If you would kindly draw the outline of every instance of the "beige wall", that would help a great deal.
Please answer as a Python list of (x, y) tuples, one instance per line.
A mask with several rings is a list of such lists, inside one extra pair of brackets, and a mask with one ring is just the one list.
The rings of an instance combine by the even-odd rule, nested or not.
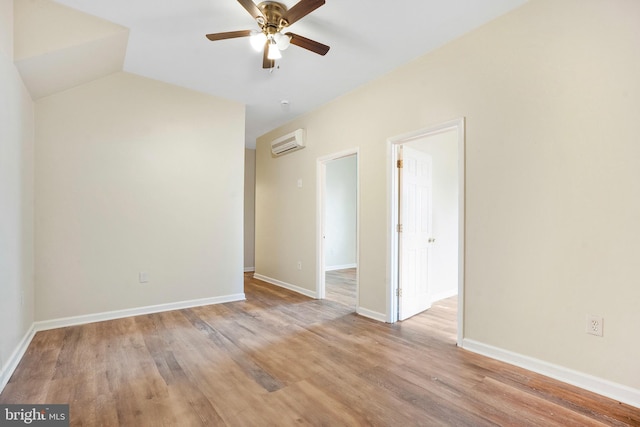
[[(244, 142), (244, 109), (242, 105), (126, 73), (117, 73), (110, 76), (40, 100), (36, 105), (36, 319), (44, 320), (197, 299), (242, 294), (242, 231)], [(141, 284), (138, 279), (139, 272), (148, 273), (149, 283)]]
[(256, 151), (253, 149), (245, 149), (244, 180), (245, 197), (244, 198), (244, 265), (245, 271), (250, 271), (254, 269), (255, 265), (255, 176)]
[[(465, 337), (473, 340), (635, 388), (640, 388), (640, 342), (635, 338), (640, 320), (640, 295), (636, 267), (640, 244), (640, 184), (638, 173), (640, 117), (640, 59), (638, 53), (640, 2), (625, 0), (533, 0), (521, 8), (396, 71), (320, 109), (260, 138), (257, 145), (256, 261), (257, 273), (311, 290), (315, 289), (315, 163), (318, 156), (360, 146), (361, 209), (360, 222), (360, 305), (369, 311), (383, 313), (387, 310), (387, 138), (460, 117), (466, 117), (466, 244)], [(307, 128), (308, 148), (277, 159), (271, 159), (268, 144), (273, 138), (300, 127)], [(605, 334), (602, 339), (585, 334), (585, 316), (590, 313), (605, 317)], [(295, 192), (295, 181), (303, 177), (305, 188)], [(296, 272), (295, 260), (302, 258), (306, 268)]]
[(16, 60), (47, 54), (76, 46), (80, 44), (94, 42), (122, 32), (129, 32), (126, 28), (49, 0), (17, 0), (15, 4), (15, 56)]
[(13, 50), (14, 39), (13, 34), (13, 7), (14, 9), (13, 0), (0, 0), (0, 51), (4, 52), (7, 57), (11, 59), (14, 57)]
[(15, 362), (11, 357), (28, 331), (34, 319), (34, 293), (33, 195), (33, 164), (34, 128), (33, 103), (20, 78), (13, 64), (11, 51), (12, 25), (4, 26), (5, 12), (10, 14), (12, 2), (3, 0), (0, 3), (0, 41), (0, 123), (0, 382), (0, 390), (8, 378), (8, 365)]

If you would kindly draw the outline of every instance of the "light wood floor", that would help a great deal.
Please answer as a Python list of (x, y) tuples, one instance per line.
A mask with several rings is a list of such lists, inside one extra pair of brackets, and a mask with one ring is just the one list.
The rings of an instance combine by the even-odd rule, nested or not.
[(427, 312), (395, 325), (382, 324), (353, 314), (351, 307), (331, 300), (317, 301), (245, 276), (246, 301), (154, 314), (37, 333), (20, 365), (0, 397), (0, 403), (69, 403), (73, 426), (198, 426), (202, 425), (255, 426), (365, 426), (426, 426), (553, 426), (640, 425), (640, 410), (455, 347), (455, 300), (444, 300)]
[(328, 271), (325, 274), (326, 299), (333, 301), (339, 302), (351, 308), (355, 312), (357, 298), (356, 294), (357, 290), (356, 274), (357, 272), (356, 268), (345, 269)]

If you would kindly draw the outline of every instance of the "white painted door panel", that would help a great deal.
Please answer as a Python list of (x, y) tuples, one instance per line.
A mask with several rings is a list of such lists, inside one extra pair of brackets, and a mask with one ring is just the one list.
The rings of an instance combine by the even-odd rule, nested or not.
[(423, 311), (430, 307), (429, 291), (429, 268), (430, 248), (432, 240), (432, 186), (431, 179), (432, 161), (431, 156), (405, 145), (402, 149), (403, 167), (401, 171), (400, 207), (402, 230), (400, 234), (400, 275), (399, 320), (403, 320)]

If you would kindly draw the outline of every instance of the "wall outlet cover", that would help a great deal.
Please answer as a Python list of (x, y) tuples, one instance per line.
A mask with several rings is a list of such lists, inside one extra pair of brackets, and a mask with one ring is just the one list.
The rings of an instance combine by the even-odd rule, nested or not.
[(602, 337), (603, 335), (603, 317), (596, 315), (587, 315), (586, 322), (586, 333), (589, 334)]

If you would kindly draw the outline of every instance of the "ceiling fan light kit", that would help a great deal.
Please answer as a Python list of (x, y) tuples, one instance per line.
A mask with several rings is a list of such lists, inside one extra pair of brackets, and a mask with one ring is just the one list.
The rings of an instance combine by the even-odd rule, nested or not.
[(269, 43), (268, 52), (268, 56), (267, 54), (268, 59), (273, 60), (281, 59), (282, 57), (282, 53), (281, 55), (280, 50), (274, 40), (270, 40)]
[(280, 33), (282, 32), (278, 32), (274, 35), (273, 39), (280, 50), (285, 50), (289, 47), (291, 39), (290, 36)]
[(263, 32), (256, 30), (252, 30), (251, 33), (250, 38), (250, 42), (255, 51), (261, 52), (264, 48), (264, 46), (267, 41), (267, 37)]
[(276, 60), (282, 57), (281, 51), (286, 50), (290, 43), (320, 55), (325, 55), (331, 47), (293, 33), (283, 33), (282, 31), (290, 25), (304, 17), (324, 4), (326, 0), (301, 0), (288, 10), (284, 4), (273, 1), (264, 1), (256, 5), (252, 0), (237, 0), (241, 5), (253, 16), (261, 30), (245, 30), (207, 34), (207, 38), (212, 41), (242, 37), (250, 37), (251, 46), (258, 51), (263, 51), (263, 68), (273, 68)]

